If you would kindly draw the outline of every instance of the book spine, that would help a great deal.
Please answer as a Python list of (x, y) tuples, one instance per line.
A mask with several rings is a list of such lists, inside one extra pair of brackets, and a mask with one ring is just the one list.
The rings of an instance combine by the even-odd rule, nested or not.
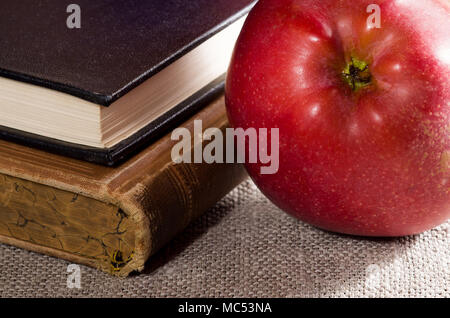
[(140, 187), (139, 194), (134, 196), (137, 208), (145, 213), (145, 219), (149, 222), (140, 222), (143, 226), (137, 232), (137, 246), (142, 246), (141, 251), (135, 249), (134, 256), (138, 262), (133, 265), (135, 270), (142, 270), (146, 260), (186, 227), (190, 223), (227, 194), (232, 189), (245, 179), (246, 173), (241, 165), (229, 164), (180, 164), (178, 165), (170, 165), (155, 177), (149, 180), (148, 184)]
[[(118, 204), (130, 219), (134, 219), (136, 238), (135, 249), (127, 253), (133, 256), (129, 263), (121, 269), (119, 275), (126, 275), (132, 271), (142, 271), (146, 260), (186, 227), (190, 223), (222, 198), (248, 176), (242, 164), (212, 163), (184, 163), (176, 164), (170, 159), (171, 148), (175, 142), (164, 142), (164, 148), (154, 160), (147, 158), (145, 162), (133, 164), (133, 169), (141, 171), (140, 176), (130, 182), (127, 176), (131, 171), (126, 171), (111, 182), (112, 196), (116, 196)], [(203, 116), (209, 127), (219, 128), (224, 133), (229, 124), (225, 116), (221, 116), (216, 120), (212, 120), (214, 111), (222, 108), (212, 108), (210, 112)], [(190, 151), (191, 158), (193, 156), (194, 148), (199, 147), (192, 140)], [(192, 122), (186, 126), (192, 133)], [(208, 142), (200, 142), (203, 148)], [(132, 171), (131, 175), (137, 175), (136, 171)], [(114, 184), (120, 184), (118, 188), (114, 188)], [(130, 188), (127, 184), (132, 184)]]

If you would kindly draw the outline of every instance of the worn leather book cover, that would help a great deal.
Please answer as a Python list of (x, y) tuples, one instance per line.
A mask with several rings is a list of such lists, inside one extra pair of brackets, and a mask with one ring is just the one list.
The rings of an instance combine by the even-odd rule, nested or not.
[[(39, 252), (95, 267), (118, 276), (125, 276), (134, 271), (141, 271), (147, 259), (197, 217), (220, 199), (244, 179), (246, 175), (242, 166), (237, 164), (173, 163), (171, 156), (172, 146), (179, 141), (171, 141), (171, 135), (167, 135), (120, 166), (113, 168), (67, 158), (0, 140), (0, 242)], [(225, 130), (228, 124), (222, 96), (180, 126), (190, 130), (193, 137), (194, 119), (203, 119), (203, 128), (216, 127)], [(191, 152), (197, 146), (192, 141)]]
[[(66, 28), (66, 8), (73, 2), (57, 0), (0, 1), (0, 76), (6, 78), (47, 88), (107, 107), (156, 74), (246, 14), (253, 5), (254, 0), (151, 0), (147, 1), (127, 0), (81, 0), (76, 2), (81, 8), (82, 19), (81, 30)], [(162, 135), (188, 118), (220, 94), (223, 89), (224, 77), (217, 79), (183, 102), (127, 139), (110, 148), (97, 148), (50, 138), (0, 125), (0, 138), (66, 156), (110, 166), (117, 165), (147, 146)]]

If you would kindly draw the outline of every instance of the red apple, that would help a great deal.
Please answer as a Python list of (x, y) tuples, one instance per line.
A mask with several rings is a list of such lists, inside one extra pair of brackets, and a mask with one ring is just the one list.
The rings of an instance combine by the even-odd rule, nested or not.
[[(350, 234), (368, 236), (401, 236), (419, 233), (445, 222), (450, 216), (450, 9), (446, 0), (261, 0), (249, 15), (235, 48), (227, 79), (226, 96), (228, 114), (233, 127), (279, 128), (279, 171), (272, 175), (260, 174), (261, 164), (245, 164), (248, 172), (261, 191), (279, 207), (298, 218), (323, 229)], [(380, 11), (380, 28), (374, 27), (373, 12), (367, 8), (371, 4), (378, 4)]]

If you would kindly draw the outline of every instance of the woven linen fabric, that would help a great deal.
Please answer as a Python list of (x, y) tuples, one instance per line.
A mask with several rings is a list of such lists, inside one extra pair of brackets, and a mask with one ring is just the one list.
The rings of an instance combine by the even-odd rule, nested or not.
[(183, 232), (149, 261), (144, 272), (124, 279), (120, 279), (81, 265), (81, 288), (67, 288), (69, 262), (0, 244), (0, 297), (6, 297), (450, 297), (450, 222), (420, 235), (393, 239), (370, 239), (339, 235), (323, 231), (303, 223), (285, 214), (266, 199), (251, 181), (246, 181)]

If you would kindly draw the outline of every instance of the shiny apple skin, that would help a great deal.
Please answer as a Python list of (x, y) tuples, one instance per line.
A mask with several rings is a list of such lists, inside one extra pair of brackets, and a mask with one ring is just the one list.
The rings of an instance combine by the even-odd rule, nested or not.
[[(444, 223), (450, 216), (450, 120), (450, 10), (447, 2), (439, 0), (358, 1), (320, 0), (260, 0), (248, 17), (235, 48), (226, 83), (226, 103), (229, 117), (232, 127), (279, 128), (280, 138), (280, 170), (274, 175), (260, 175), (261, 164), (246, 164), (247, 171), (261, 191), (281, 209), (306, 222), (326, 230), (361, 236), (402, 236), (420, 233)], [(373, 83), (355, 93), (343, 80), (341, 73), (349, 59), (354, 56), (368, 61)], [(367, 5), (377, 2), (381, 9), (381, 28), (367, 28)]]

